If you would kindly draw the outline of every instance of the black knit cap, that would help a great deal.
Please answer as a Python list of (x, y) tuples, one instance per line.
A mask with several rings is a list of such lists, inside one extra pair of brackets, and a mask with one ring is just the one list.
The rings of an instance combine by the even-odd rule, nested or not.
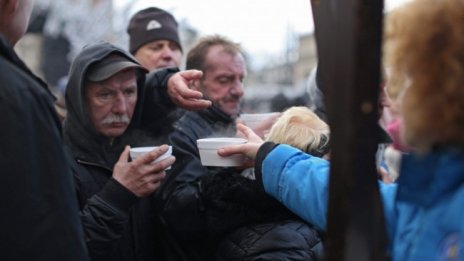
[(143, 45), (150, 42), (158, 40), (167, 40), (175, 42), (182, 51), (178, 30), (178, 25), (174, 17), (169, 13), (164, 10), (154, 7), (149, 7), (138, 12), (130, 19), (127, 31), (129, 35), (129, 51), (133, 54)]

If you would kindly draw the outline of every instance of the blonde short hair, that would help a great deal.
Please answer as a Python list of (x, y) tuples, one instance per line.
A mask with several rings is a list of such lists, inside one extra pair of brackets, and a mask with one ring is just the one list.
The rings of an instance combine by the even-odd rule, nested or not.
[(401, 114), (403, 118), (405, 138), (407, 142), (420, 152), (425, 152), (437, 146), (450, 145), (464, 145), (464, 26), (464, 0), (417, 0), (408, 3), (401, 7), (393, 17), (394, 23), (402, 26), (393, 26), (394, 31), (386, 38), (388, 42), (386, 52), (387, 61), (392, 68), (392, 74), (398, 79), (402, 79), (405, 85), (404, 95), (401, 102)]
[(269, 133), (266, 137), (266, 140), (277, 143), (288, 144), (302, 150), (315, 156), (321, 157), (328, 153), (329, 135), (329, 126), (323, 121), (312, 111), (308, 108), (303, 106), (294, 106), (284, 111), (277, 121), (273, 125)]

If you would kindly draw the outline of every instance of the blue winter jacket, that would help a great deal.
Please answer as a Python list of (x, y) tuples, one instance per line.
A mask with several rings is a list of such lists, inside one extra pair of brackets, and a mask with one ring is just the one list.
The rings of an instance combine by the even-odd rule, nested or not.
[[(402, 161), (401, 174), (397, 184), (388, 184), (380, 183), (380, 191), (383, 203), (393, 260), (464, 260), (464, 149), (443, 149), (423, 156), (411, 155), (404, 156)], [(313, 157), (287, 145), (277, 145), (260, 161), (258, 156), (257, 167), (262, 174), (262, 179), (265, 191), (276, 198), (294, 212), (310, 223), (325, 230), (328, 198), (329, 162), (319, 158)]]

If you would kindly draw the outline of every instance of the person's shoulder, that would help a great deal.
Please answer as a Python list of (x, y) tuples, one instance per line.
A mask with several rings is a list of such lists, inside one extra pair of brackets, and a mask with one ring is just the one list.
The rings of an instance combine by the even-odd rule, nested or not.
[(183, 115), (179, 120), (175, 122), (174, 126), (174, 130), (168, 135), (171, 137), (176, 137), (176, 139), (184, 139), (182, 140), (188, 139), (196, 142), (196, 140), (211, 135), (211, 127), (208, 123), (198, 112), (194, 111), (186, 111)]
[(0, 59), (0, 81), (2, 85), (2, 88), (0, 88), (0, 92), (2, 96), (6, 96), (12, 99), (20, 98), (24, 98), (30, 96), (51, 96), (44, 87), (32, 77), (28, 74), (16, 66), (3, 59)]
[(195, 112), (190, 111), (186, 111), (174, 124), (174, 131), (172, 132), (188, 132), (193, 129), (198, 122), (198, 114), (197, 116)]

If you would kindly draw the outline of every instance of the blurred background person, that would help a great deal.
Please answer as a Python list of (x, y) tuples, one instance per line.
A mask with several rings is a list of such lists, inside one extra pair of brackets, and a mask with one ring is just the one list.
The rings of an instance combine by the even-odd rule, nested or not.
[(141, 65), (151, 71), (161, 68), (170, 67), (180, 67), (182, 56), (182, 48), (178, 30), (178, 24), (173, 15), (166, 11), (155, 7), (150, 7), (139, 11), (131, 17), (127, 30), (129, 37), (129, 51), (134, 55)]
[[(145, 84), (147, 89), (159, 84), (159, 80), (154, 71), (165, 68), (170, 72), (178, 72), (182, 59), (182, 48), (178, 28), (178, 24), (173, 15), (166, 11), (155, 7), (150, 7), (139, 11), (132, 16), (127, 27), (127, 32), (129, 36), (129, 50), (139, 62), (143, 66), (151, 72), (147, 74)], [(160, 100), (156, 108), (144, 110), (142, 116), (145, 122), (150, 122), (146, 127), (153, 137), (161, 138), (162, 136), (166, 141), (168, 136), (173, 130), (173, 124), (183, 115), (184, 110), (180, 108), (173, 110), (168, 109), (174, 104), (165, 102)], [(167, 113), (167, 116), (160, 117), (160, 115)], [(160, 99), (166, 99), (166, 97), (159, 96)]]

